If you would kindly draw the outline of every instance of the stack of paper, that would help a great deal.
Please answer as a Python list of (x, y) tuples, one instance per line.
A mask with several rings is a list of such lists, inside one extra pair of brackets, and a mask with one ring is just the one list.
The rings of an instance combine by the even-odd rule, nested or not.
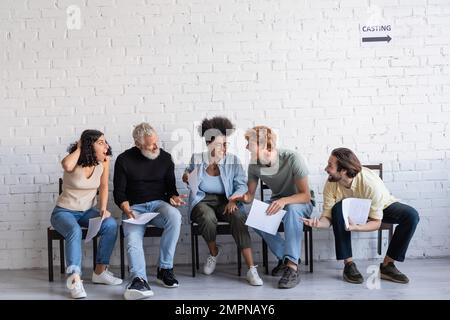
[(347, 198), (342, 201), (342, 208), (343, 216), (345, 223), (346, 227), (349, 228), (349, 223), (348, 218), (350, 217), (351, 221), (355, 224), (365, 224), (367, 221), (370, 208), (372, 200), (368, 199), (351, 198)]

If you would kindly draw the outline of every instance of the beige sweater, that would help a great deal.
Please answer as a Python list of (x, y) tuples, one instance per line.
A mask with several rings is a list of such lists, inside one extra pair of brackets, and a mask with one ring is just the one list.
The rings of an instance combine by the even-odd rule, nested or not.
[(96, 197), (97, 191), (100, 185), (101, 178), (104, 169), (102, 164), (100, 163), (95, 168), (90, 178), (86, 178), (83, 171), (84, 171), (82, 167), (78, 165), (75, 168), (71, 173), (64, 171), (63, 178), (62, 192), (58, 199), (56, 205), (63, 208), (76, 211), (85, 211), (95, 206), (96, 204)]

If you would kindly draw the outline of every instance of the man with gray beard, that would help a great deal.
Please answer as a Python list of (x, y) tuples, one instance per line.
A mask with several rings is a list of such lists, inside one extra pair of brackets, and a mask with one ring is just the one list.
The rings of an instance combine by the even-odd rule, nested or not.
[[(160, 249), (157, 273), (157, 282), (166, 287), (170, 288), (179, 287), (173, 271), (173, 260), (181, 226), (181, 214), (175, 207), (185, 204), (176, 189), (174, 166), (171, 155), (159, 147), (158, 134), (148, 123), (141, 123), (134, 128), (133, 135), (135, 146), (120, 154), (115, 162), (114, 179), (114, 200), (123, 212), (123, 219), (133, 219), (146, 212), (158, 212), (159, 214), (147, 223), (164, 229), (160, 242)], [(127, 250), (131, 282), (124, 294), (125, 299), (130, 300), (143, 299), (153, 295), (147, 279), (145, 258), (143, 247), (143, 241), (146, 225), (123, 223), (123, 227)]]

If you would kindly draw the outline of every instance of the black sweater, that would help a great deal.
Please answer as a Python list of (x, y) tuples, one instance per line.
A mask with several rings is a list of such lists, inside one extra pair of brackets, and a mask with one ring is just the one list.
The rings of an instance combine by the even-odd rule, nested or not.
[(113, 193), (115, 202), (119, 207), (125, 201), (129, 201), (130, 205), (136, 204), (140, 204), (155, 200), (162, 200), (169, 202), (170, 197), (174, 195), (179, 195), (176, 189), (174, 170), (174, 163), (172, 160), (171, 155), (162, 149), (160, 149), (160, 155), (154, 160), (149, 159), (142, 155), (140, 150), (136, 147), (132, 147), (119, 155), (115, 163), (114, 176), (114, 189)]

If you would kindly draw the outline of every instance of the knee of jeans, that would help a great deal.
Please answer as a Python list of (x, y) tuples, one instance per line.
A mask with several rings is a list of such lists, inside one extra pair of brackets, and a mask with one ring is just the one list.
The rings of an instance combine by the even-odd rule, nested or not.
[(408, 216), (408, 220), (410, 223), (410, 224), (415, 226), (416, 225), (419, 223), (420, 219), (419, 215), (416, 209), (412, 208), (409, 215)]
[(102, 224), (103, 224), (104, 228), (108, 231), (113, 231), (117, 232), (117, 224), (116, 220), (112, 217), (109, 217), (105, 219)]
[(167, 215), (167, 221), (169, 224), (176, 225), (181, 225), (181, 214), (179, 210), (173, 207), (172, 207), (168, 210)]
[(285, 218), (283, 219), (291, 219), (298, 220), (300, 221), (299, 217), (305, 217), (310, 216), (312, 210), (312, 206), (308, 204), (296, 204), (292, 205), (288, 205), (283, 209), (286, 210)]

